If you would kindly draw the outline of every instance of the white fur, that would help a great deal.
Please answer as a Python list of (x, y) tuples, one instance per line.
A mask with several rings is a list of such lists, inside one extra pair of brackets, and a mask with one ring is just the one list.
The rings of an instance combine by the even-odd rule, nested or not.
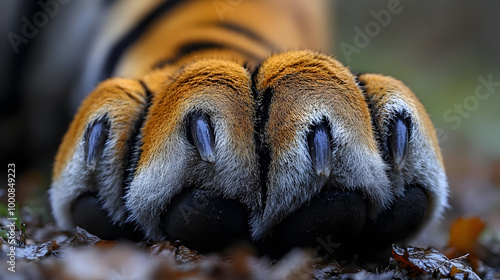
[[(220, 116), (220, 112), (214, 112), (209, 104), (203, 103), (189, 110), (200, 110), (204, 112), (209, 112), (213, 123), (215, 134), (215, 164), (209, 163), (202, 160), (194, 147), (185, 138), (183, 128), (179, 123), (172, 135), (165, 135), (160, 153), (147, 160), (146, 166), (139, 166), (126, 196), (126, 206), (131, 214), (130, 220), (136, 221), (150, 239), (157, 240), (165, 238), (159, 227), (159, 217), (166, 209), (172, 198), (185, 188), (193, 185), (198, 188), (208, 190), (222, 197), (236, 199), (245, 204), (251, 209), (260, 206), (260, 193), (257, 187), (257, 167), (256, 158), (253, 153), (249, 153), (245, 156), (237, 155), (230, 139), (229, 130), (230, 124)], [(253, 150), (253, 142), (248, 144), (248, 149)], [(185, 111), (183, 118), (188, 115), (190, 111)]]
[(438, 155), (439, 151), (434, 150), (430, 136), (431, 131), (427, 131), (428, 128), (424, 126), (419, 114), (413, 105), (404, 100), (401, 93), (396, 90), (388, 92), (384, 98), (389, 98), (384, 108), (377, 108), (377, 114), (374, 119), (379, 121), (375, 125), (379, 127), (380, 135), (380, 142), (386, 142), (388, 133), (387, 127), (393, 116), (399, 112), (405, 112), (411, 119), (412, 126), (409, 128), (411, 131), (405, 164), (401, 171), (391, 170), (389, 172), (393, 188), (397, 196), (403, 194), (405, 184), (416, 183), (420, 184), (428, 193), (430, 200), (430, 208), (428, 213), (430, 213), (426, 219), (426, 224), (441, 216), (444, 210), (448, 205), (447, 199), (449, 190), (444, 168), (440, 163), (438, 159)]
[[(79, 140), (74, 153), (58, 180), (53, 182), (50, 191), (50, 197), (53, 213), (59, 226), (66, 228), (71, 228), (75, 226), (70, 216), (70, 212), (71, 206), (76, 198), (82, 194), (91, 191), (96, 193), (102, 202), (104, 209), (108, 211), (112, 222), (120, 224), (124, 221), (124, 209), (122, 204), (124, 164), (124, 154), (115, 150), (116, 143), (119, 139), (115, 132), (117, 127), (121, 124), (114, 124), (111, 120), (110, 136), (93, 173), (88, 168), (85, 161), (84, 142), (83, 137)], [(101, 116), (97, 114), (92, 119), (97, 119)], [(96, 185), (90, 185), (93, 179)]]
[(268, 194), (266, 206), (262, 214), (254, 216), (251, 222), (252, 226), (252, 237), (259, 240), (275, 225), (299, 208), (307, 203), (323, 189), (327, 181), (331, 181), (347, 190), (358, 190), (364, 195), (365, 199), (369, 201), (371, 212), (376, 213), (388, 205), (392, 199), (392, 193), (389, 186), (389, 181), (385, 174), (386, 166), (379, 154), (371, 152), (359, 141), (354, 129), (348, 127), (336, 116), (331, 107), (320, 110), (311, 107), (308, 116), (302, 120), (306, 128), (310, 124), (319, 124), (324, 117), (330, 122), (333, 146), (332, 155), (332, 164), (330, 176), (326, 179), (316, 175), (311, 162), (307, 140), (308, 128), (297, 132), (294, 143), (290, 143), (290, 147), (279, 159), (275, 154), (270, 167), (268, 185)]

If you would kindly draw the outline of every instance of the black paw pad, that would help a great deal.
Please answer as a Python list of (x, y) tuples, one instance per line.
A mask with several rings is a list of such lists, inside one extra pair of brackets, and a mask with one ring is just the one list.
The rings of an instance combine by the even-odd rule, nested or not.
[(273, 235), (274, 239), (281, 243), (285, 250), (295, 247), (310, 247), (317, 251), (326, 251), (328, 255), (333, 256), (334, 251), (340, 251), (354, 241), (364, 224), (366, 219), (366, 206), (361, 194), (356, 192), (333, 190), (327, 190), (322, 192), (307, 205), (286, 218), (277, 228)]
[(87, 193), (76, 199), (71, 208), (71, 213), (72, 219), (76, 226), (78, 226), (82, 228), (104, 240), (126, 239), (135, 240), (141, 240), (143, 237), (141, 233), (135, 230), (135, 225), (127, 223), (121, 226), (112, 223), (107, 211), (102, 208), (102, 204), (98, 199), (95, 194)]
[(167, 208), (166, 212), (161, 216), (161, 226), (166, 235), (169, 240), (181, 240), (182, 244), (199, 251), (214, 251), (222, 249), (230, 245), (234, 242), (244, 239), (248, 240), (248, 215), (246, 207), (238, 201), (230, 199), (226, 199), (211, 194), (206, 191), (198, 189), (188, 189), (175, 197)]
[(408, 187), (404, 195), (396, 199), (390, 208), (381, 213), (375, 220), (368, 220), (363, 231), (363, 242), (380, 248), (389, 246), (393, 243), (407, 239), (420, 228), (426, 218), (428, 209), (428, 199), (423, 189), (417, 185), (413, 185)]

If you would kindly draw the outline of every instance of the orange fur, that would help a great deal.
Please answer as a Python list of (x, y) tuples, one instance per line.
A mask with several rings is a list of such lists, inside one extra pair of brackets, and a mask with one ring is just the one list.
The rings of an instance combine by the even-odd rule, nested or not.
[(363, 74), (358, 79), (365, 84), (367, 98), (374, 101), (374, 106), (381, 107), (393, 95), (401, 95), (401, 98), (417, 113), (419, 117), (418, 119), (423, 127), (427, 137), (431, 139), (431, 143), (435, 153), (443, 169), (444, 165), (435, 129), (424, 107), (413, 92), (402, 82), (394, 78), (377, 74)]
[(353, 76), (348, 69), (332, 58), (309, 51), (300, 51), (276, 55), (265, 61), (257, 77), (257, 88), (261, 95), (269, 87), (274, 89), (275, 93), (268, 125), (271, 146), (278, 151), (290, 148), (289, 143), (293, 143), (296, 138), (295, 132), (306, 130), (308, 124), (300, 121), (312, 110), (323, 108), (333, 109), (346, 126), (355, 129), (359, 140), (365, 145), (369, 147), (372, 152), (376, 152), (377, 146), (372, 136), (371, 121), (367, 106)]
[(146, 94), (143, 88), (138, 81), (118, 78), (103, 81), (85, 100), (80, 107), (63, 139), (56, 156), (53, 172), (53, 180), (57, 181), (60, 175), (74, 153), (79, 142), (82, 137), (88, 123), (97, 116), (108, 114), (114, 121), (117, 125), (112, 129), (116, 129), (119, 138), (118, 145), (116, 148), (118, 152), (124, 155), (126, 142), (129, 137), (129, 127), (133, 125), (137, 120), (140, 111), (146, 100)]
[[(316, 0), (302, 1), (291, 0), (249, 1), (241, 1), (229, 12), (221, 13), (216, 6), (217, 1), (195, 0), (183, 4), (153, 25), (129, 51), (119, 65), (117, 74), (121, 76), (140, 78), (149, 72), (152, 66), (161, 60), (174, 57), (178, 52), (179, 47), (189, 42), (211, 41), (226, 44), (230, 47), (242, 49), (261, 60), (273, 52), (284, 51), (290, 49), (305, 48), (318, 50), (328, 48), (329, 37), (326, 28), (326, 18), (322, 16), (325, 2)], [(234, 23), (260, 36), (266, 43), (259, 42), (233, 31), (220, 28), (220, 24), (230, 24)], [(192, 60), (202, 59), (204, 56), (200, 56)]]
[[(239, 65), (230, 61), (210, 59), (193, 63), (184, 67), (171, 77), (163, 77), (173, 82), (164, 84), (155, 97), (143, 130), (143, 140), (144, 144), (139, 166), (145, 166), (162, 148), (163, 141), (179, 133), (185, 116), (187, 108), (199, 108), (209, 106), (226, 119), (232, 120), (231, 135), (232, 144), (236, 148), (235, 152), (245, 157), (249, 151), (247, 145), (252, 142), (253, 132), (253, 101), (250, 88), (249, 73)], [(220, 78), (224, 79), (225, 84), (220, 83)]]

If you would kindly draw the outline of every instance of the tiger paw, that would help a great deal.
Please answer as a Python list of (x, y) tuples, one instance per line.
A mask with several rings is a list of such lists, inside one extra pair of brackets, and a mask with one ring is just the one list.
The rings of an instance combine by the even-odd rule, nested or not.
[[(243, 239), (277, 252), (284, 252), (296, 246), (317, 248), (325, 240), (339, 245), (334, 251), (359, 250), (356, 244), (364, 242), (387, 245), (409, 238), (441, 213), (446, 205), (447, 185), (440, 153), (434, 129), (424, 109), (412, 92), (400, 82), (392, 78), (374, 74), (355, 75), (334, 59), (311, 51), (291, 51), (269, 57), (254, 69), (247, 69), (235, 62), (221, 59), (210, 59), (191, 62), (174, 71), (154, 72), (141, 83), (129, 80), (111, 80), (98, 87), (82, 105), (58, 153), (51, 194), (54, 213), (61, 226), (72, 226), (88, 222), (83, 209), (89, 206), (105, 225), (103, 234), (129, 230), (133, 224), (150, 240), (179, 240), (194, 249), (205, 251), (217, 250)], [(112, 99), (101, 93), (119, 91)]]
[[(447, 204), (447, 184), (440, 152), (434, 129), (425, 110), (416, 97), (404, 84), (390, 77), (374, 74), (354, 75), (336, 60), (313, 52), (298, 51), (275, 55), (264, 61), (254, 75), (253, 83), (257, 90), (257, 120), (263, 124), (258, 127), (257, 155), (261, 158), (266, 158), (260, 184), (265, 191), (261, 211), (252, 216), (252, 236), (256, 239), (272, 240), (266, 244), (278, 244), (278, 251), (285, 251), (295, 246), (318, 247), (323, 240), (329, 240), (339, 246), (329, 254), (368, 250), (382, 250), (394, 243), (407, 240), (418, 233), (427, 223), (440, 216)], [(369, 244), (364, 248), (358, 244)]]
[(104, 238), (136, 237), (141, 234), (134, 231), (135, 225), (127, 225), (127, 214), (123, 205), (124, 185), (130, 175), (126, 165), (136, 153), (129, 145), (139, 132), (137, 126), (145, 112), (150, 97), (147, 89), (139, 81), (114, 78), (101, 83), (84, 101), (64, 137), (55, 160), (50, 195), (52, 210), (58, 225), (63, 228), (71, 228), (77, 226), (86, 227), (91, 233), (99, 235)]

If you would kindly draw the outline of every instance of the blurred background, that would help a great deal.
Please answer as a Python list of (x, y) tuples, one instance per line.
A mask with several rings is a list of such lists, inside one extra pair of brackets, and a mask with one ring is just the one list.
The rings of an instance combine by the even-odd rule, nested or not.
[[(450, 186), (450, 207), (439, 228), (424, 236), (422, 242), (437, 246), (447, 242), (447, 231), (450, 224), (455, 218), (463, 216), (478, 216), (487, 224), (485, 237), (500, 240), (500, 16), (500, 2), (493, 0), (469, 1), (462, 0), (430, 1), (380, 1), (357, 0), (353, 1), (336, 1), (335, 16), (334, 53), (338, 59), (355, 71), (380, 73), (393, 76), (405, 82), (414, 92), (426, 108), (437, 130)], [(360, 30), (368, 39), (368, 43), (364, 43)]]
[[(455, 217), (477, 215), (487, 223), (488, 238), (493, 238), (500, 242), (500, 16), (500, 2), (495, 0), (468, 1), (464, 0), (423, 1), (397, 0), (382, 1), (353, 0), (335, 2), (331, 18), (334, 41), (331, 53), (356, 72), (375, 72), (393, 76), (405, 82), (417, 95), (426, 108), (437, 128), (451, 190), (450, 207), (440, 227), (434, 228), (432, 238), (420, 240), (436, 247), (446, 243), (446, 229)], [(18, 203), (44, 223), (50, 220), (46, 197), (55, 151), (77, 107), (69, 98), (81, 74), (85, 58), (105, 11), (114, 1), (95, 0), (81, 1), (62, 0), (22, 1), (0, 0), (0, 76), (0, 203), (6, 203), (7, 163), (16, 163), (16, 198)], [(58, 9), (46, 10), (40, 3), (55, 3)], [(33, 26), (25, 27), (28, 20)]]

